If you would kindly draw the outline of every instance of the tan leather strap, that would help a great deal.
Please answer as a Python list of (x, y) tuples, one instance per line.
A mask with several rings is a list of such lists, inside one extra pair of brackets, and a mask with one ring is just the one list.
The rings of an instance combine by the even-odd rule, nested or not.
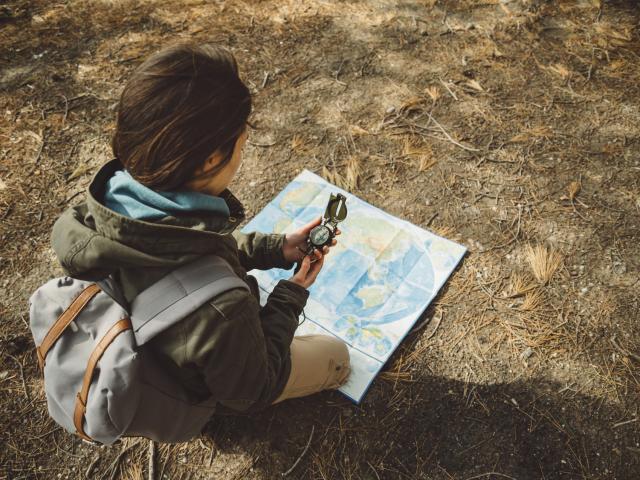
[(83, 427), (84, 418), (86, 411), (86, 405), (90, 386), (96, 365), (108, 347), (120, 333), (132, 328), (130, 318), (124, 318), (114, 324), (100, 340), (92, 352), (87, 365), (83, 379), (81, 390), (77, 395), (74, 412), (74, 424), (76, 428), (76, 433), (82, 438), (88, 441), (93, 440), (85, 434)]
[(68, 326), (78, 315), (91, 299), (100, 291), (100, 287), (96, 284), (92, 284), (80, 293), (76, 298), (63, 313), (54, 324), (47, 333), (41, 344), (36, 349), (39, 364), (42, 370), (45, 365), (45, 360), (48, 353), (51, 348), (56, 342)]

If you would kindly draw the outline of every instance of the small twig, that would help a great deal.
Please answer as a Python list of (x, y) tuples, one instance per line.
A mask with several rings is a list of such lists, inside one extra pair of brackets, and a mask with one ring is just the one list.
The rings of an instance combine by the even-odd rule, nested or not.
[(434, 317), (434, 315), (431, 316), (426, 318), (416, 326), (412, 329), (411, 329), (409, 333), (412, 334), (420, 330), (430, 323), (431, 321)]
[(61, 95), (63, 98), (65, 102), (65, 107), (62, 121), (62, 125), (64, 126), (67, 119), (69, 108), (69, 101), (65, 95)]
[[(208, 467), (211, 467), (212, 465), (213, 460), (215, 452), (214, 445), (213, 441), (211, 444), (209, 457), (208, 460)], [(162, 477), (159, 478), (162, 480)]]
[(40, 159), (45, 143), (45, 140), (44, 133), (42, 133), (42, 140), (36, 156), (34, 162), (34, 168), (32, 169), (35, 169), (35, 167), (38, 163)]
[(76, 149), (76, 148), (80, 142), (80, 140), (77, 140), (72, 146), (68, 154), (64, 163), (68, 163)]
[(371, 463), (367, 462), (368, 465), (374, 473), (377, 479), (378, 480), (380, 480), (380, 478), (377, 472), (373, 466), (372, 467)]
[(431, 224), (439, 214), (436, 212), (430, 217), (426, 224), (426, 227), (429, 227)]
[(342, 60), (337, 70), (337, 71), (334, 72), (334, 78), (336, 82), (343, 86), (344, 86), (348, 85), (346, 83), (339, 80), (339, 78), (338, 78), (342, 70), (342, 68), (345, 62), (346, 61)]
[(44, 433), (37, 436), (32, 437), (30, 438), (41, 439), (61, 429), (62, 428), (58, 426)]
[(285, 478), (288, 475), (293, 471), (304, 456), (308, 450), (311, 443), (314, 432), (315, 426), (312, 425), (312, 427), (310, 435), (307, 443), (302, 453), (301, 454), (290, 469), (280, 475)]
[(471, 480), (480, 478), (494, 475), (513, 480), (517, 480), (515, 478), (508, 475), (497, 472), (489, 472), (485, 473), (466, 478), (466, 480)]
[(66, 204), (67, 204), (76, 197), (84, 193), (83, 191), (79, 191), (75, 193), (74, 194), (58, 203), (58, 207), (59, 206)]
[(26, 384), (23, 367), (20, 361), (14, 356), (8, 353), (6, 353), (6, 355), (14, 360), (18, 365), (20, 371), (22, 382), (23, 387), (27, 400), (30, 401), (30, 398), (28, 390)]
[(149, 440), (149, 447), (148, 470), (148, 480), (155, 480), (155, 443), (153, 440)]
[(133, 61), (134, 61), (143, 57), (147, 55), (145, 54), (141, 54), (136, 56), (120, 59), (116, 60), (116, 63), (120, 64), (127, 63)]
[(99, 460), (101, 455), (97, 454), (96, 454), (87, 468), (85, 472), (85, 477), (86, 479), (90, 479), (92, 478), (91, 474), (95, 466)]
[(427, 113), (430, 119), (440, 130), (447, 138), (450, 142), (459, 147), (468, 151), (477, 152), (481, 150), (475, 148), (466, 146), (454, 140), (444, 128), (431, 114)]
[(125, 448), (123, 448), (111, 465), (110, 468), (111, 469), (110, 480), (115, 480), (116, 476), (117, 476), (119, 463), (126, 453), (134, 447), (138, 445), (138, 442), (132, 444)]
[(426, 340), (430, 340), (434, 336), (440, 325), (442, 321), (443, 317), (443, 311), (440, 311), (440, 316), (436, 319), (436, 323), (434, 328), (433, 329), (427, 337)]
[(248, 141), (246, 142), (253, 146), (267, 148), (267, 147), (271, 147), (277, 144), (277, 142), (275, 141), (271, 143), (257, 143), (250, 141)]
[(261, 85), (261, 89), (264, 89), (266, 86), (268, 82), (269, 78), (270, 75), (268, 71), (266, 71)]
[(434, 328), (427, 338), (427, 340), (431, 339), (434, 335), (440, 324), (442, 320), (443, 314), (440, 310), (440, 314), (437, 320), (435, 314), (427, 318), (417, 326), (412, 329), (409, 333), (412, 334), (420, 330), (430, 323), (431, 321), (435, 319), (436, 323)]
[(457, 96), (455, 94), (450, 88), (444, 81), (440, 79), (440, 82), (454, 99), (457, 101), (459, 100)]
[(628, 357), (638, 362), (640, 362), (640, 356), (628, 351), (619, 345), (616, 340), (616, 335), (614, 334), (610, 339), (611, 344), (624, 356)]
[(638, 417), (636, 417), (629, 420), (620, 422), (619, 422), (613, 425), (613, 428), (618, 428), (618, 427), (638, 421)]

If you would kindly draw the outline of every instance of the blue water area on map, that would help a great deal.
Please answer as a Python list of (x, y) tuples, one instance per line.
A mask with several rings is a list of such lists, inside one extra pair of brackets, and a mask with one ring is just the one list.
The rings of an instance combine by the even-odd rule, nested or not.
[(409, 246), (404, 251), (402, 257), (387, 263), (389, 266), (389, 272), (402, 278), (407, 276), (420, 264), (423, 268), (423, 272), (425, 278), (420, 279), (422, 284), (433, 286), (433, 267), (426, 249), (421, 248), (416, 242), (412, 241)]
[(359, 278), (363, 276), (371, 263), (373, 259), (368, 259), (355, 252), (347, 250), (337, 254), (329, 254), (327, 263), (324, 266), (317, 280), (309, 289), (311, 296), (320, 300), (325, 307), (331, 310), (335, 310), (340, 304), (349, 292), (349, 286), (357, 282)]

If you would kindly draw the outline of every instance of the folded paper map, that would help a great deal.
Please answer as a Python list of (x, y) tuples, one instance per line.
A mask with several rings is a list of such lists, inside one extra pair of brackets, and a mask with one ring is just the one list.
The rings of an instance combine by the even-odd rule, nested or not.
[[(337, 336), (348, 344), (351, 357), (352, 371), (348, 382), (339, 390), (356, 403), (360, 402), (375, 377), (443, 285), (465, 253), (465, 247), (392, 216), (305, 170), (286, 186), (243, 230), (247, 232), (284, 233), (290, 232), (321, 216), (324, 212), (331, 193), (342, 192), (347, 198), (348, 217), (339, 226), (342, 232), (337, 245), (326, 258), (322, 271), (310, 289), (310, 296), (305, 309), (306, 320), (298, 328), (296, 335), (317, 333)], [(293, 271), (274, 269), (266, 271), (253, 270), (249, 272), (258, 279), (263, 303), (279, 280), (291, 278)]]

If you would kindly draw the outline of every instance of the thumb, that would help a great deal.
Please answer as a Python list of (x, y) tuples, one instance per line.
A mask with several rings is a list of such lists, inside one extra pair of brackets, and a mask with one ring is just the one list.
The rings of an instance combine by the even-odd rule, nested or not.
[(302, 260), (302, 261), (300, 265), (300, 269), (298, 270), (298, 274), (302, 276), (302, 278), (305, 278), (309, 270), (311, 265), (310, 261), (309, 256), (305, 256)]

